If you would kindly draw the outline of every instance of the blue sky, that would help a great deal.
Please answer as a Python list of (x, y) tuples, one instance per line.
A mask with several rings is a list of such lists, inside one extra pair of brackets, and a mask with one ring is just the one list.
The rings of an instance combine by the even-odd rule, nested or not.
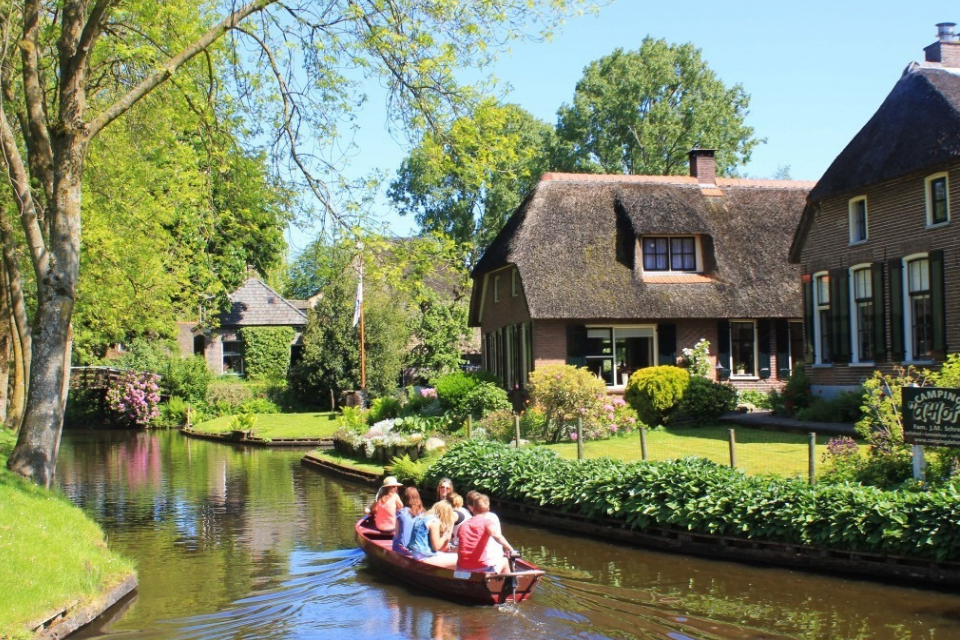
[[(551, 41), (515, 43), (488, 72), (511, 86), (507, 99), (554, 125), (558, 107), (570, 102), (584, 66), (618, 48), (636, 49), (646, 35), (676, 43), (691, 42), (700, 49), (706, 62), (728, 86), (740, 82), (752, 98), (747, 122), (766, 143), (755, 149), (751, 162), (740, 171), (752, 177), (771, 177), (780, 166), (788, 165), (793, 179), (817, 180), (844, 146), (875, 111), (910, 62), (923, 59), (923, 47), (935, 42), (937, 22), (960, 22), (960, 4), (937, 0), (907, 3), (888, 0), (808, 0), (804, 2), (707, 2), (699, 0), (654, 3), (637, 0), (616, 0), (593, 15), (571, 18)], [(359, 121), (358, 148), (347, 174), (361, 177), (378, 168), (392, 178), (408, 149), (386, 132), (384, 111), (373, 95)], [(375, 209), (396, 235), (408, 235), (416, 229), (412, 219), (397, 216), (382, 197)], [(290, 234), (291, 254), (297, 254), (312, 238), (308, 231)]]

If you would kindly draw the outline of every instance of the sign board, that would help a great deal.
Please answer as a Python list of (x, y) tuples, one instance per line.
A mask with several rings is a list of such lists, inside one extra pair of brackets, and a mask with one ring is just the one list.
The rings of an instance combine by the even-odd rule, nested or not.
[(904, 428), (904, 441), (911, 444), (960, 447), (960, 389), (927, 387), (902, 387), (902, 413)]

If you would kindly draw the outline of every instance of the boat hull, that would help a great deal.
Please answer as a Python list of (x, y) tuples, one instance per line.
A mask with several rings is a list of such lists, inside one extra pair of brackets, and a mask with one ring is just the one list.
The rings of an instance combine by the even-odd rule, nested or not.
[(502, 575), (483, 572), (462, 572), (425, 563), (392, 551), (392, 539), (365, 525), (365, 520), (360, 520), (356, 525), (356, 540), (366, 555), (371, 566), (407, 584), (441, 598), (467, 604), (492, 605), (523, 601), (528, 599), (544, 574), (542, 570), (521, 559), (517, 559), (514, 571)]

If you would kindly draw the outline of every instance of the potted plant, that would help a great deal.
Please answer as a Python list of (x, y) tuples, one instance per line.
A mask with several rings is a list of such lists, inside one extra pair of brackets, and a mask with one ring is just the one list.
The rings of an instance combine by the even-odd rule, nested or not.
[(736, 375), (745, 375), (747, 365), (743, 362), (739, 362), (735, 364), (735, 369)]

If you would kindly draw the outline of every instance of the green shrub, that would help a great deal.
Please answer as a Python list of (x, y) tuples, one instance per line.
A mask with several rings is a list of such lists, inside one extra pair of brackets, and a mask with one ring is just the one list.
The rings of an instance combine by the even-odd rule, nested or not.
[(433, 382), (437, 397), (445, 409), (459, 413), (462, 412), (467, 395), (480, 383), (479, 379), (462, 371), (456, 371), (452, 373), (440, 376)]
[(234, 378), (227, 377), (215, 380), (208, 385), (206, 400), (209, 406), (213, 408), (217, 415), (230, 415), (236, 413), (243, 404), (252, 399), (253, 394), (250, 388), (241, 381)]
[(277, 404), (266, 398), (260, 397), (255, 397), (242, 403), (237, 410), (238, 413), (256, 414), (275, 414), (283, 412)]
[(475, 418), (479, 418), (493, 411), (511, 409), (511, 405), (506, 391), (498, 386), (490, 382), (481, 382), (464, 397), (464, 410)]
[(340, 423), (342, 427), (351, 432), (359, 434), (366, 432), (368, 427), (367, 416), (368, 411), (360, 407), (355, 407), (345, 406), (341, 408)]
[(414, 462), (407, 453), (401, 457), (393, 457), (389, 465), (386, 470), (400, 482), (417, 486), (422, 486), (424, 478), (427, 473), (430, 466), (436, 458), (420, 458)]
[(625, 392), (625, 399), (634, 409), (643, 423), (649, 426), (656, 426), (665, 424), (679, 403), (690, 382), (690, 374), (684, 369), (669, 365), (663, 365), (639, 369), (630, 377)]
[(765, 393), (758, 390), (742, 390), (738, 392), (738, 403), (743, 404), (748, 404), (761, 409), (773, 409), (773, 404), (771, 400), (771, 394), (777, 392), (773, 391)]
[(606, 390), (605, 384), (587, 369), (561, 364), (543, 366), (530, 374), (529, 386), (531, 403), (544, 413), (547, 432), (543, 435), (555, 443), (571, 433), (578, 418), (582, 418), (584, 422), (584, 431), (598, 433), (602, 429), (599, 421), (603, 413), (603, 400)]
[(161, 413), (160, 418), (160, 425), (166, 427), (178, 427), (186, 424), (188, 403), (184, 399), (177, 396), (171, 396), (160, 408)]
[(389, 396), (376, 398), (372, 403), (367, 416), (367, 420), (369, 424), (373, 424), (382, 420), (394, 418), (398, 417), (401, 412), (401, 405), (399, 400)]
[(862, 416), (861, 406), (863, 401), (862, 393), (854, 391), (848, 391), (838, 394), (835, 398), (827, 399), (816, 397), (812, 398), (809, 406), (796, 411), (795, 417), (800, 420), (816, 422), (835, 423), (856, 422), (860, 420)]
[(189, 403), (195, 403), (204, 401), (213, 378), (205, 359), (201, 356), (194, 356), (186, 359), (178, 357), (170, 358), (161, 372), (161, 378), (160, 385), (163, 393), (171, 397), (177, 396)]
[(295, 329), (288, 326), (259, 326), (255, 327), (242, 327), (239, 331), (244, 347), (244, 371), (247, 378), (254, 380), (278, 380), (286, 377), (290, 364), (290, 346), (296, 335)]
[(676, 410), (678, 415), (688, 418), (699, 424), (714, 423), (720, 416), (736, 407), (737, 397), (737, 390), (728, 383), (721, 383), (697, 376), (691, 378), (680, 402)]
[[(796, 366), (792, 372), (790, 377), (781, 394), (782, 398), (776, 399), (772, 398), (782, 409), (778, 413), (775, 406), (775, 412), (783, 415), (792, 416), (799, 410), (808, 407), (811, 401), (810, 386), (809, 379), (802, 366)], [(777, 401), (782, 400), (782, 404)]]

